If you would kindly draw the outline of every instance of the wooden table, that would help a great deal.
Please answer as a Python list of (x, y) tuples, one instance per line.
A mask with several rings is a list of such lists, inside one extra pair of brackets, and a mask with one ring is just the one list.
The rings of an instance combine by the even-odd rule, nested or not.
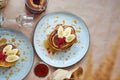
[[(90, 32), (91, 41), (90, 42), (90, 49), (92, 49), (93, 57), (93, 59), (92, 57), (94, 67), (92, 68), (96, 69), (99, 65), (99, 64), (105, 55), (110, 53), (110, 48), (112, 43), (114, 43), (117, 38), (118, 34), (120, 31), (120, 0), (49, 0), (47, 9), (45, 13), (36, 15), (35, 16), (34, 26), (31, 28), (18, 27), (15, 23), (6, 23), (2, 26), (13, 28), (23, 32), (30, 40), (33, 44), (33, 37), (35, 26), (40, 18), (44, 15), (51, 12), (62, 11), (66, 11), (71, 12), (82, 18), (85, 22)], [(4, 15), (8, 18), (14, 18), (18, 15), (20, 14), (24, 14), (28, 13), (25, 7), (25, 0), (9, 0), (9, 2), (8, 4), (3, 10)], [(39, 80), (39, 78), (34, 75), (34, 65), (41, 60), (37, 55), (35, 52), (34, 64), (30, 72), (26, 77), (24, 80)], [(70, 70), (74, 68), (74, 67), (81, 66), (84, 68), (82, 69), (86, 69), (86, 65), (87, 59), (89, 56), (89, 54), (87, 54), (81, 61), (74, 65), (66, 68), (64, 69)], [(113, 73), (113, 78), (117, 73), (119, 71), (120, 71), (120, 50), (116, 60), (115, 70), (114, 68)], [(58, 68), (51, 67), (50, 65), (50, 74)], [(45, 80), (47, 79), (43, 79), (41, 80)]]

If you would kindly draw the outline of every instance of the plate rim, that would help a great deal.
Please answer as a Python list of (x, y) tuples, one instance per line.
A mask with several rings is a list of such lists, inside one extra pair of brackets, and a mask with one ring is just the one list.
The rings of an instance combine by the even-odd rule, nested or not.
[[(34, 31), (33, 40), (34, 48), (36, 52), (36, 53), (40, 59), (46, 63), (47, 64), (53, 67), (60, 68), (64, 68), (74, 65), (79, 62), (84, 58), (88, 51), (90, 47), (90, 40), (91, 42), (90, 36), (90, 32), (85, 22), (82, 18), (75, 14), (67, 11), (59, 11), (55, 12), (51, 12), (46, 14), (39, 19), (36, 25), (36, 27)], [(88, 43), (88, 47), (85, 53), (84, 52), (84, 56), (72, 64), (65, 66), (61, 66), (53, 65), (44, 61), (38, 54), (38, 51), (36, 50), (35, 41), (35, 36), (37, 29), (37, 27), (41, 20), (45, 17), (49, 15), (53, 15), (54, 14), (67, 14), (72, 15), (78, 18), (82, 21), (82, 24), (83, 22), (87, 30), (88, 34), (88, 40), (89, 38)]]
[[(20, 34), (26, 38), (29, 42), (31, 46), (33, 54), (33, 57), (31, 66), (28, 71), (20, 80), (23, 79), (25, 79), (29, 74), (32, 68), (34, 63), (34, 59), (35, 55), (34, 54), (34, 50), (31, 42), (26, 35), (22, 32), (18, 30), (12, 28), (4, 27), (0, 27), (0, 30), (3, 30), (1, 29), (8, 31), (6, 30), (17, 32), (19, 34)], [(19, 80), (19, 79), (18, 78), (18, 80)]]

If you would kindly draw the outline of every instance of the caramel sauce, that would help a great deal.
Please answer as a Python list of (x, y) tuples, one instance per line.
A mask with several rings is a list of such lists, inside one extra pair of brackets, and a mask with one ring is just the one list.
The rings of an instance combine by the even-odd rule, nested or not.
[(0, 48), (0, 52), (2, 52), (4, 48), (7, 44), (3, 45), (1, 45)]
[(11, 41), (14, 42), (17, 40), (14, 38), (12, 38)]
[(24, 62), (25, 60), (26, 59), (21, 59), (21, 62)]
[(6, 38), (2, 38), (0, 41), (0, 45), (4, 44), (8, 41), (7, 40)]
[(65, 24), (65, 20), (61, 21), (64, 23), (62, 24)]
[(74, 20), (74, 24), (77, 24), (77, 20)]
[(47, 40), (44, 40), (44, 46), (48, 52), (49, 53), (53, 53), (53, 54), (57, 52), (57, 50), (53, 49), (49, 44), (48, 38)]

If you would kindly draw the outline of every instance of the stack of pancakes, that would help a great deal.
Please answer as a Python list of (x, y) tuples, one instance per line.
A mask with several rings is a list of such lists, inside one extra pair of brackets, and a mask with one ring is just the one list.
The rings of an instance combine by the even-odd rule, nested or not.
[[(77, 40), (74, 28), (72, 26), (68, 26), (63, 24), (58, 24), (55, 28), (50, 34), (48, 37), (49, 43), (50, 46), (54, 49), (59, 51), (60, 50), (64, 50), (70, 48), (73, 44), (77, 42)], [(66, 28), (71, 28), (71, 34), (74, 34), (75, 36), (75, 37), (71, 42), (67, 42), (65, 41), (65, 37), (61, 38), (59, 38), (61, 40), (58, 40), (58, 34), (58, 30), (61, 25), (64, 31)], [(62, 41), (62, 44), (59, 45), (59, 41)]]
[[(10, 67), (15, 65), (17, 61), (12, 62), (8, 62), (5, 60), (0, 60), (0, 67), (7, 67), (5, 68)], [(3, 50), (5, 47), (6, 46), (10, 44), (3, 44), (5, 45), (1, 45), (0, 48), (0, 52), (4, 52), (3, 51)], [(20, 51), (17, 51), (16, 55), (19, 56), (20, 56)], [(16, 46), (12, 45), (12, 49), (16, 49)], [(1, 54), (3, 53), (0, 53)]]

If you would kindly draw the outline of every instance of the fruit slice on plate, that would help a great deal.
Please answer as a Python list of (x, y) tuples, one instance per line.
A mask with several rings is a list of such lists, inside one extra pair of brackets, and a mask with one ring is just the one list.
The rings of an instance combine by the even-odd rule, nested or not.
[(12, 45), (8, 45), (4, 47), (6, 48), (3, 49), (3, 53), (6, 53), (6, 55), (16, 55), (18, 51), (18, 49), (12, 49)]
[(65, 41), (69, 43), (70, 42), (74, 40), (75, 39), (75, 35), (73, 34), (72, 34), (68, 36), (67, 35)]
[(58, 36), (59, 38), (63, 38), (64, 37), (64, 33), (63, 28), (61, 25), (58, 29)]
[(19, 56), (15, 55), (10, 55), (6, 57), (8, 58), (4, 59), (8, 62), (14, 62), (18, 60), (19, 58)]
[(12, 49), (12, 45), (8, 45), (4, 47), (3, 52), (3, 53), (7, 53), (6, 52), (11, 50)]
[(71, 28), (67, 27), (69, 28), (66, 28), (64, 32), (63, 33), (63, 34), (65, 37), (70, 35), (71, 33)]
[(7, 52), (6, 51), (6, 55), (16, 55), (18, 51), (18, 49), (14, 49), (10, 50)]

